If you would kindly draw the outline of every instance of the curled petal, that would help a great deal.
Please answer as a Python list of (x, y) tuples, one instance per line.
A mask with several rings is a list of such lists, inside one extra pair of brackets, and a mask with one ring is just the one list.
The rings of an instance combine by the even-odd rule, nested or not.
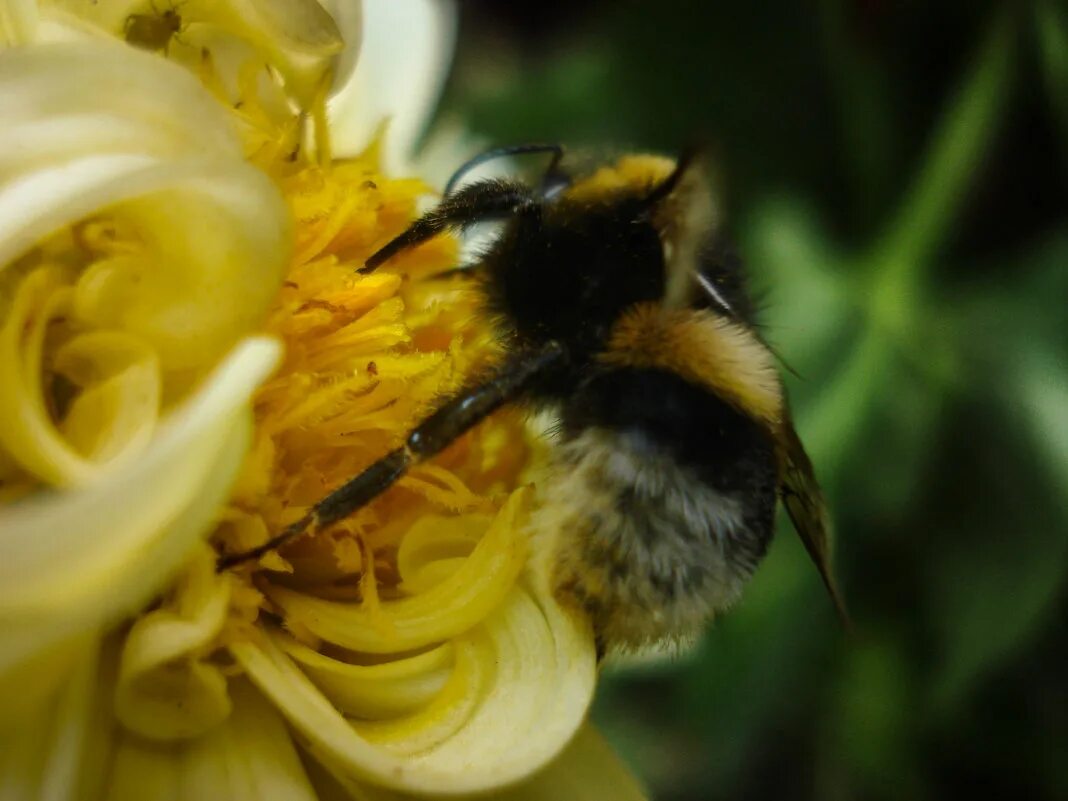
[(275, 634), (275, 642), (295, 660), (338, 709), (347, 715), (369, 719), (387, 718), (409, 713), (429, 703), (446, 685), (453, 662), (453, 645), (446, 643), (417, 655), (373, 665), (358, 665), (328, 657), (284, 635)]
[(137, 460), (124, 462), (95, 483), (76, 492), (39, 496), (0, 511), (0, 692), (5, 692), (6, 674), (88, 628), (109, 623), (143, 605), (185, 558), (213, 521), (241, 464), (250, 436), (249, 396), (278, 359), (278, 347), (272, 340), (251, 339), (238, 348), (188, 402), (173, 413)]
[(494, 801), (557, 801), (561, 799), (572, 801), (648, 801), (648, 797), (637, 780), (604, 739), (591, 724), (586, 723), (579, 731), (564, 751), (547, 767), (527, 782), (494, 795)]
[(137, 246), (121, 258), (101, 261), (81, 276), (74, 311), (83, 323), (134, 332), (158, 350), (164, 370), (187, 369), (210, 364), (262, 318), (278, 286), (290, 244), (290, 217), (275, 187), (266, 176), (245, 162), (228, 113), (189, 73), (164, 60), (109, 41), (43, 45), (11, 51), (0, 63), (0, 115), (6, 122), (0, 133), (0, 266), (1, 270), (47, 235), (106, 208)]
[[(208, 41), (219, 42), (218, 37), (244, 43), (281, 72), (292, 95), (305, 106), (323, 86), (345, 45), (359, 50), (359, 2), (343, 0), (342, 6), (356, 5), (355, 15), (347, 8), (343, 17), (345, 38), (332, 17), (317, 0), (186, 0), (156, 4), (138, 0), (95, 0), (91, 4), (81, 0), (43, 0), (50, 16), (62, 27), (75, 30), (82, 27), (119, 37), (143, 49), (166, 52), (175, 38), (194, 51)], [(350, 60), (356, 57), (345, 54), (345, 70), (351, 69)], [(176, 16), (170, 21), (163, 16), (169, 12)], [(205, 29), (212, 31), (206, 38)]]
[(483, 515), (471, 514), (448, 520), (448, 525), (443, 525), (444, 518), (434, 515), (426, 515), (417, 520), (406, 532), (397, 553), (397, 568), (402, 580), (402, 586), (410, 594), (425, 592), (452, 574), (469, 555), (490, 525), (490, 519)]
[(375, 606), (328, 601), (273, 585), (267, 591), (268, 597), (283, 609), (288, 621), (331, 643), (366, 653), (392, 653), (425, 647), (471, 629), (497, 607), (512, 588), (523, 564), (525, 552), (524, 543), (516, 531), (517, 523), (529, 499), (529, 489), (515, 492), (473, 552), (454, 573), (424, 593)]
[[(199, 19), (215, 23), (239, 36), (262, 52), (268, 61), (277, 67), (285, 77), (287, 86), (301, 105), (307, 108), (322, 91), (336, 59), (346, 44), (334, 19), (316, 0), (213, 0), (199, 3), (196, 13)], [(358, 35), (354, 46), (359, 47)]]
[(75, 336), (56, 351), (53, 369), (83, 388), (66, 413), (61, 427), (66, 437), (81, 452), (100, 462), (116, 461), (128, 452), (139, 452), (150, 439), (156, 423), (161, 397), (158, 357), (145, 343), (132, 336), (116, 332), (100, 331)]
[[(648, 801), (649, 797), (631, 772), (591, 723), (584, 724), (562, 753), (543, 769), (524, 781), (479, 797), (485, 801)], [(365, 785), (355, 786), (351, 781), (347, 782), (334, 765), (333, 773), (343, 786), (347, 785), (353, 797), (363, 801), (417, 801), (423, 797)]]
[(74, 290), (66, 285), (59, 270), (45, 268), (32, 273), (20, 284), (0, 330), (0, 417), (9, 422), (0, 429), (0, 445), (22, 468), (43, 481), (57, 485), (82, 484), (92, 479), (102, 465), (140, 451), (150, 439), (156, 422), (161, 391), (158, 361), (155, 352), (133, 336), (117, 332), (98, 332), (77, 336), (64, 344), (54, 358), (52, 370), (73, 385), (82, 387), (59, 427), (55, 425), (42, 385), (45, 337), (51, 323), (69, 313)]
[(129, 734), (122, 736), (117, 746), (106, 797), (110, 801), (314, 801), (318, 798), (310, 785), (282, 718), (258, 692), (242, 680), (232, 684), (233, 712), (224, 724), (189, 742), (166, 744), (152, 743)]
[(582, 723), (593, 692), (596, 672), (593, 642), (587, 624), (561, 610), (553, 600), (515, 587), (501, 608), (468, 635), (455, 640), (456, 658), (450, 683), (441, 692), (446, 701), (435, 708), (434, 702), (412, 715), (378, 723), (347, 721), (274, 640), (236, 642), (229, 647), (255, 684), (275, 703), (318, 759), (344, 782), (366, 782), (414, 792), (458, 793), (483, 791), (517, 781), (545, 766), (563, 749)]
[(191, 737), (205, 732), (222, 722), (230, 714), (230, 700), (225, 677), (218, 668), (199, 658), (223, 628), (230, 598), (229, 581), (216, 573), (214, 551), (203, 544), (190, 563), (166, 605), (142, 616), (134, 623), (124, 644), (115, 698), (116, 715), (127, 728), (148, 738), (167, 740)]

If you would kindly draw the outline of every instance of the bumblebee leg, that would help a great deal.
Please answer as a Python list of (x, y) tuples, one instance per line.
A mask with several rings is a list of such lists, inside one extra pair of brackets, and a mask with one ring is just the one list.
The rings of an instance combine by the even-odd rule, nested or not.
[(489, 180), (468, 185), (442, 200), (440, 204), (412, 223), (409, 228), (369, 257), (358, 272), (362, 274), (370, 273), (401, 251), (419, 244), (452, 228), (460, 228), (479, 222), (510, 217), (523, 209), (533, 207), (538, 201), (528, 186), (519, 183), (495, 180)]
[(476, 273), (480, 265), (476, 263), (468, 266), (462, 266), (450, 268), (430, 275), (422, 280), (443, 281), (447, 281), (457, 277), (469, 279)]
[(436, 410), (408, 435), (403, 445), (372, 464), (361, 473), (319, 501), (301, 518), (261, 545), (247, 551), (220, 557), (216, 568), (221, 571), (244, 561), (257, 558), (279, 547), (307, 530), (318, 531), (353, 513), (386, 490), (413, 465), (432, 457), (504, 404), (518, 396), (532, 380), (554, 365), (565, 353), (557, 342), (550, 342), (540, 348), (521, 352), (511, 357), (485, 380), (470, 384)]

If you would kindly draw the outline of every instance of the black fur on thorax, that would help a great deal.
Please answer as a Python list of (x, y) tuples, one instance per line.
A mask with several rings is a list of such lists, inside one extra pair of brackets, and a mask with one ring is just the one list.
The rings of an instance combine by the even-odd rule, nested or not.
[(665, 286), (663, 247), (639, 197), (588, 203), (564, 199), (534, 204), (509, 221), (480, 266), (488, 310), (496, 318), (502, 339), (523, 346), (537, 346), (551, 340), (562, 343), (568, 355), (562, 367), (534, 388), (534, 394), (561, 399), (577, 388), (588, 366), (604, 348), (612, 326), (623, 311), (637, 303), (660, 300)]

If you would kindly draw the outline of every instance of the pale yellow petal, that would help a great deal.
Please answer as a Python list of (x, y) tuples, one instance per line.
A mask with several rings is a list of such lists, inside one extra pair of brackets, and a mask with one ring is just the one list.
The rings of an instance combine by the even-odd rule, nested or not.
[(273, 634), (275, 641), (304, 671), (342, 713), (366, 719), (382, 719), (410, 713), (427, 704), (442, 690), (448, 680), (454, 660), (453, 644), (446, 643), (417, 655), (371, 665), (360, 665), (331, 658), (312, 649), (285, 635)]
[(141, 607), (185, 559), (215, 518), (242, 461), (250, 433), (249, 396), (277, 360), (279, 347), (271, 340), (257, 339), (244, 343), (220, 367), (200, 391), (164, 425), (138, 461), (117, 467), (107, 478), (78, 492), (43, 495), (0, 510), (0, 706), (8, 693), (17, 691), (4, 678), (9, 672), (88, 627), (109, 623)]
[(215, 0), (210, 3), (201, 3), (197, 10), (199, 18), (217, 24), (245, 40), (263, 54), (268, 62), (277, 67), (284, 77), (287, 89), (304, 108), (310, 107), (318, 95), (325, 92), (334, 61), (344, 48), (341, 32), (331, 15), (315, 0)]
[(471, 554), (455, 572), (425, 592), (399, 600), (383, 602), (376, 607), (360, 604), (328, 601), (274, 585), (267, 588), (267, 594), (285, 613), (287, 620), (336, 645), (368, 653), (394, 653), (423, 647), (472, 629), (497, 607), (512, 588), (524, 562), (525, 542), (517, 529), (524, 507), (529, 501), (529, 491), (519, 491), (514, 494)]
[[(483, 794), (450, 796), (458, 801), (648, 801), (649, 797), (637, 779), (592, 724), (587, 723), (582, 727), (563, 752), (546, 767), (526, 780), (506, 788)], [(335, 774), (334, 780), (346, 786), (351, 796), (362, 801), (416, 801), (424, 797), (364, 784), (356, 784)], [(332, 789), (328, 782), (317, 777), (327, 790)], [(336, 765), (332, 767), (334, 774), (339, 772)]]
[(84, 323), (133, 332), (157, 349), (165, 371), (209, 365), (261, 320), (279, 285), (290, 244), (290, 217), (275, 187), (266, 176), (245, 162), (228, 113), (188, 72), (157, 57), (117, 43), (100, 41), (24, 48), (10, 52), (0, 63), (0, 116), (6, 121), (0, 133), (0, 270), (51, 232), (105, 209), (129, 229), (141, 247), (121, 258), (99, 263), (82, 276), (74, 302), (75, 313)]
[(182, 791), (181, 772), (183, 768), (180, 749), (175, 746), (148, 741), (120, 729), (115, 747), (110, 772), (106, 779), (105, 801), (181, 801), (184, 797)]
[(450, 793), (483, 791), (517, 781), (545, 766), (566, 745), (584, 719), (595, 683), (595, 655), (588, 625), (564, 612), (553, 601), (516, 588), (499, 610), (471, 633), (453, 642), (457, 650), (452, 677), (437, 699), (410, 716), (375, 723), (347, 721), (274, 641), (233, 643), (230, 648), (251, 678), (280, 709), (312, 751), (332, 771), (351, 782), (366, 782), (410, 791)]
[(350, 79), (358, 63), (364, 37), (363, 24), (363, 8), (364, 0), (322, 0), (322, 5), (334, 20), (344, 45), (344, 49), (336, 58), (333, 70), (333, 86), (335, 91), (344, 87)]
[(648, 796), (637, 779), (592, 724), (585, 724), (564, 751), (546, 768), (525, 782), (487, 797), (488, 801), (596, 801), (648, 801)]
[(93, 788), (98, 787), (100, 761), (107, 753), (108, 731), (105, 704), (99, 667), (100, 645), (96, 637), (82, 635), (74, 645), (78, 656), (63, 669), (63, 679), (50, 698), (37, 704), (32, 714), (22, 715), (7, 709), (0, 727), (0, 797), (30, 801), (79, 801), (92, 796)]
[(35, 34), (38, 20), (37, 0), (5, 0), (0, 6), (0, 49), (10, 46), (24, 44), (32, 40)]
[(204, 543), (185, 569), (165, 606), (138, 617), (124, 641), (115, 698), (115, 715), (126, 728), (147, 738), (165, 740), (193, 737), (214, 728), (230, 714), (231, 706), (226, 680), (219, 668), (201, 658), (224, 626), (230, 598), (230, 581), (215, 572), (215, 552)]
[(316, 796), (306, 776), (283, 719), (260, 694), (245, 681), (236, 681), (231, 688), (234, 705), (233, 713), (226, 722), (201, 737), (182, 743), (154, 743), (127, 733), (120, 738), (108, 783), (107, 801), (316, 801)]
[(118, 332), (96, 332), (75, 336), (55, 353), (53, 369), (81, 388), (60, 427), (55, 426), (42, 384), (45, 341), (50, 325), (70, 315), (73, 290), (65, 283), (61, 268), (40, 268), (20, 283), (0, 328), (0, 417), (8, 423), (0, 429), (0, 448), (25, 471), (47, 483), (62, 486), (82, 484), (93, 479), (102, 465), (137, 454), (148, 444), (156, 424), (162, 386), (157, 355), (139, 338)]
[(10, 727), (17, 730), (25, 721), (34, 717), (50, 700), (83, 658), (87, 648), (87, 641), (84, 632), (65, 632), (67, 637), (58, 639), (42, 632), (33, 619), (7, 623), (3, 632), (3, 649), (0, 653), (0, 713), (0, 732)]

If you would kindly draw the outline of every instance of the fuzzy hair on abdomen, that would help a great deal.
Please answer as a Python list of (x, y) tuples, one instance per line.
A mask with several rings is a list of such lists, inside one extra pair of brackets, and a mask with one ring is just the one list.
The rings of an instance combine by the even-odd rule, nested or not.
[(638, 430), (588, 428), (560, 443), (554, 450), (553, 466), (539, 488), (543, 502), (531, 521), (541, 572), (560, 601), (581, 607), (590, 616), (600, 641), (614, 648), (637, 648), (666, 639), (683, 639), (697, 633), (713, 614), (733, 604), (767, 548), (775, 493), (765, 497), (746, 490), (718, 489)]

